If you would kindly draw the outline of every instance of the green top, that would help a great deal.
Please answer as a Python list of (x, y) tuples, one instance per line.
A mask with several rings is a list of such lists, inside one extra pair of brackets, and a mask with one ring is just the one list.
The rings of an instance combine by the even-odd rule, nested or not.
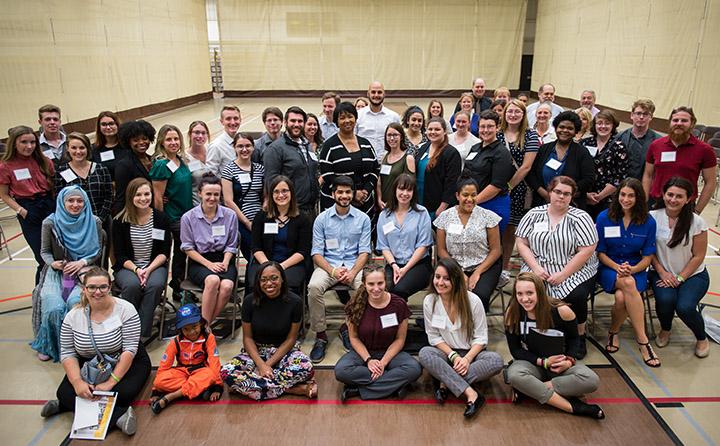
[[(397, 177), (403, 173), (412, 174), (408, 168), (406, 158), (411, 155), (406, 154), (393, 164), (389, 164), (387, 161), (387, 153), (384, 157), (381, 164), (381, 172), (380, 176), (381, 182), (381, 199), (387, 204), (392, 193), (392, 187)], [(385, 175), (382, 174), (385, 165), (390, 165), (390, 170), (389, 174)]]
[(181, 160), (180, 165), (173, 173), (168, 166), (169, 160), (165, 159), (156, 159), (149, 173), (150, 179), (154, 181), (167, 181), (166, 187), (164, 195), (168, 200), (164, 206), (164, 212), (171, 222), (180, 220), (183, 214), (193, 207), (192, 194), (192, 178), (191, 173), (187, 165)]

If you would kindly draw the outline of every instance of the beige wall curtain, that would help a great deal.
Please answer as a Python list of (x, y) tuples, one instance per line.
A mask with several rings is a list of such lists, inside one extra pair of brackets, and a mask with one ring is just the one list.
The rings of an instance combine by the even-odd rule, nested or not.
[(717, 0), (617, 0), (603, 1), (541, 0), (539, 4), (532, 79), (533, 90), (548, 81), (556, 86), (558, 96), (578, 98), (584, 88), (597, 91), (599, 104), (628, 111), (634, 100), (640, 97), (651, 98), (656, 104), (656, 116), (666, 118), (673, 107), (680, 105), (693, 106), (700, 123), (712, 124), (720, 122), (720, 4)]
[(64, 123), (95, 117), (100, 110), (123, 110), (211, 91), (205, 5), (204, 0), (127, 0), (121, 1), (93, 0), (3, 0), (0, 9), (0, 58), (3, 62), (0, 78), (0, 135), (5, 136), (7, 128), (20, 124), (37, 126), (37, 108), (47, 103), (58, 105), (62, 110)]
[(518, 85), (526, 6), (526, 0), (450, 0), (446, 1), (408, 0), (331, 1), (327, 0), (218, 0), (218, 10), (223, 59), (223, 76), (226, 90), (364, 90), (372, 80), (381, 80), (388, 89), (469, 89), (473, 77), (484, 77), (489, 88), (505, 85), (516, 89)]

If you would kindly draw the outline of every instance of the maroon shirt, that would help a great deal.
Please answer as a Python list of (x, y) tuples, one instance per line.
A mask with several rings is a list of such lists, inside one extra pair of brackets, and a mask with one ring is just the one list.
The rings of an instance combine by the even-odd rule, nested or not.
[[(654, 165), (654, 175), (650, 191), (650, 198), (662, 198), (662, 187), (672, 176), (680, 176), (690, 181), (695, 190), (691, 199), (695, 199), (697, 195), (697, 184), (700, 173), (705, 168), (717, 166), (717, 159), (712, 147), (691, 135), (688, 141), (676, 148), (668, 136), (657, 139), (650, 144), (646, 156), (646, 162)], [(668, 152), (663, 161), (663, 152)], [(672, 156), (676, 158), (671, 162)]]
[[(381, 309), (377, 309), (367, 304), (365, 310), (358, 326), (358, 336), (369, 352), (376, 351), (385, 351), (395, 341), (399, 326), (404, 320), (408, 319), (411, 314), (406, 302), (401, 298), (391, 294), (391, 299), (387, 306)], [(383, 328), (381, 316), (395, 314), (397, 320), (397, 324)]]

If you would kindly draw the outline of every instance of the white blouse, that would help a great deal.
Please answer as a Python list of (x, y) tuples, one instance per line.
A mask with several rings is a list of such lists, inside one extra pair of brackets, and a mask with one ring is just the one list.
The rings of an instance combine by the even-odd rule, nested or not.
[(458, 214), (457, 207), (453, 206), (440, 214), (433, 224), (446, 232), (446, 247), (448, 252), (461, 266), (465, 270), (472, 269), (484, 261), (489, 252), (489, 246), (487, 234), (487, 228), (497, 227), (502, 218), (496, 214), (479, 206), (474, 207), (466, 225), (463, 225)]
[[(675, 275), (679, 274), (689, 262), (692, 257), (692, 253), (693, 237), (708, 230), (708, 226), (702, 217), (693, 213), (693, 220), (690, 229), (690, 237), (687, 245), (684, 238), (675, 248), (670, 248), (666, 245), (672, 237), (672, 231), (669, 226), (669, 219), (664, 209), (650, 211), (650, 213), (656, 221), (656, 255), (659, 261), (666, 270)], [(692, 276), (703, 271), (706, 267), (703, 261), (699, 266), (691, 275)]]
[(461, 349), (468, 350), (474, 345), (488, 345), (488, 333), (484, 307), (479, 297), (472, 292), (468, 292), (468, 298), (474, 325), (472, 340), (467, 339), (466, 331), (462, 326), (459, 314), (453, 324), (450, 320), (441, 299), (437, 294), (432, 293), (426, 296), (423, 303), (423, 309), (426, 333), (431, 347), (444, 342), (454, 349)]

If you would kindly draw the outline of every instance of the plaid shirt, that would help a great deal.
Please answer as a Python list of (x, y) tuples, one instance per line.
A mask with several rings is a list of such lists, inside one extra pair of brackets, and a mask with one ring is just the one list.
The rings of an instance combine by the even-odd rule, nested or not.
[(65, 162), (59, 166), (55, 173), (55, 190), (57, 194), (61, 189), (70, 185), (78, 185), (88, 194), (90, 201), (93, 213), (103, 221), (110, 216), (110, 212), (113, 198), (112, 179), (107, 168), (98, 163), (92, 162), (87, 178), (83, 179), (75, 173), (76, 178), (68, 183), (62, 176), (62, 172), (70, 169), (69, 163)]

